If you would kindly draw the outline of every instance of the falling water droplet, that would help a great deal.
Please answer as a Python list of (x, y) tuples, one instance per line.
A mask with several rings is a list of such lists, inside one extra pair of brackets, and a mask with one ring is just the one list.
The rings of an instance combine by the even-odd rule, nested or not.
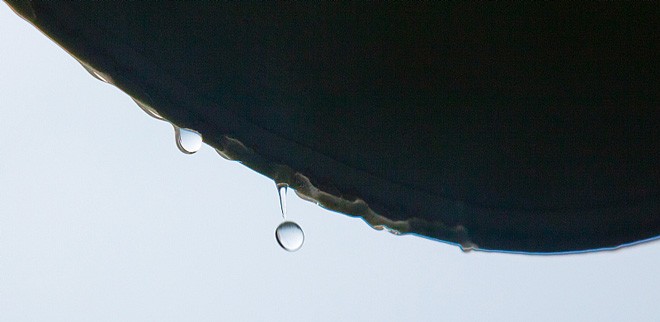
[(287, 194), (288, 184), (284, 183), (278, 183), (277, 185), (279, 200), (280, 207), (283, 219), (284, 218), (286, 217), (287, 208), (286, 210), (286, 202)]
[(280, 246), (284, 249), (290, 252), (294, 252), (301, 248), (304, 242), (304, 235), (303, 231), (299, 225), (293, 222), (289, 221), (285, 221), (278, 226), (276, 230), (276, 238)]
[(201, 148), (203, 140), (201, 134), (191, 129), (181, 128), (174, 126), (175, 130), (176, 142), (177, 146), (181, 152), (188, 154), (192, 154), (196, 152)]
[(147, 114), (150, 116), (159, 120), (165, 120), (157, 111), (150, 106), (139, 101), (135, 99), (133, 99), (138, 106)]
[[(280, 246), (284, 249), (291, 252), (296, 251), (303, 245), (304, 239), (304, 233), (299, 225), (290, 221), (284, 221), (276, 228), (276, 238)], [(288, 184), (281, 182), (276, 183), (282, 217), (284, 219), (286, 218), (287, 210), (287, 198)]]

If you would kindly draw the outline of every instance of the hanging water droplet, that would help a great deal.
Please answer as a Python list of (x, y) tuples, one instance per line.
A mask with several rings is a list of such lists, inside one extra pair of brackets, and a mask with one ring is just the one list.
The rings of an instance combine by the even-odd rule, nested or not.
[(303, 231), (299, 225), (293, 222), (289, 221), (285, 221), (278, 226), (276, 230), (276, 238), (280, 246), (284, 249), (291, 252), (298, 251), (296, 250), (300, 249), (304, 242), (304, 235)]
[(143, 103), (135, 99), (133, 99), (138, 106), (147, 114), (150, 116), (159, 120), (165, 120), (157, 111), (150, 106)]
[(185, 128), (181, 128), (174, 126), (175, 130), (176, 142), (177, 146), (181, 152), (188, 154), (192, 154), (196, 152), (201, 148), (203, 141), (201, 134), (193, 130)]
[(378, 231), (380, 231), (384, 230), (385, 227), (382, 225), (377, 225), (373, 226), (370, 226), (374, 229)]
[(280, 207), (283, 219), (284, 218), (286, 217), (287, 208), (286, 210), (286, 202), (287, 194), (288, 184), (284, 183), (278, 183), (277, 185), (279, 200)]

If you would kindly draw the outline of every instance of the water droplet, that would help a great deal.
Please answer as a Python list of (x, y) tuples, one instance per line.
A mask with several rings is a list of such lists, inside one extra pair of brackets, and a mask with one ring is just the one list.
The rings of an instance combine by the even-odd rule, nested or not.
[(282, 217), (285, 218), (286, 216), (287, 209), (286, 208), (286, 200), (287, 196), (288, 184), (284, 183), (278, 183), (277, 185), (279, 200)]
[(196, 152), (201, 148), (203, 140), (201, 134), (193, 130), (185, 128), (181, 128), (174, 126), (175, 130), (176, 142), (177, 146), (181, 152), (188, 154), (192, 154)]
[(133, 99), (138, 106), (147, 114), (150, 116), (159, 120), (165, 120), (157, 111), (150, 106), (143, 103), (135, 99)]
[(95, 78), (103, 82), (108, 83), (109, 83), (108, 79), (100, 72), (89, 66), (84, 63), (80, 62), (81, 64), (87, 72), (88, 72)]
[(473, 243), (468, 241), (463, 241), (459, 246), (462, 252), (467, 253), (471, 252), (477, 248), (477, 245)]
[(389, 229), (388, 227), (388, 232), (394, 235), (401, 235), (401, 232), (397, 230), (393, 229)]
[(218, 154), (223, 158), (230, 161), (234, 161), (233, 159), (222, 150), (218, 149), (215, 149)]
[(378, 231), (380, 231), (384, 230), (384, 226), (382, 225), (377, 225), (373, 226), (370, 226), (374, 229)]
[(289, 221), (285, 221), (278, 226), (276, 230), (276, 238), (280, 246), (284, 249), (288, 251), (292, 252), (296, 251), (301, 248), (304, 242), (304, 235), (303, 231), (299, 225), (293, 222)]

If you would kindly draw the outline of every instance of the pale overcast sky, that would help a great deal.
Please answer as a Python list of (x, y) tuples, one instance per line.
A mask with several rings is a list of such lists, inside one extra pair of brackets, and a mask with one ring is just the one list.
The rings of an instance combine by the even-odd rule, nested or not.
[(0, 321), (660, 321), (660, 241), (615, 251), (577, 255), (535, 256), (475, 252), (464, 254), (456, 247), (413, 236), (396, 236), (371, 229), (360, 220), (329, 212), (289, 194), (289, 218), (299, 223), (306, 233), (305, 245), (295, 254), (281, 250), (274, 238), (274, 230), (281, 220), (275, 186), (270, 180), (236, 163), (224, 160), (206, 145), (195, 155), (185, 155), (177, 150), (171, 125), (146, 116), (122, 91), (93, 79), (73, 58), (0, 2)]

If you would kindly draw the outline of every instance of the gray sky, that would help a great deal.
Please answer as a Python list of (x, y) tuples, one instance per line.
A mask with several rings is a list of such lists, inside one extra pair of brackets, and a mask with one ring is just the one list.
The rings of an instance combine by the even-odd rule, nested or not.
[(73, 58), (15, 14), (4, 3), (0, 4), (0, 321), (473, 321), (660, 321), (660, 267), (660, 242), (653, 242), (617, 251), (565, 256), (531, 256), (473, 252), (465, 255), (456, 247), (412, 236), (397, 236), (373, 230), (360, 220), (329, 212), (289, 194), (288, 218), (301, 224), (307, 238), (304, 247), (294, 254), (281, 250), (274, 239), (274, 230), (281, 220), (275, 186), (270, 180), (236, 163), (224, 160), (206, 145), (195, 155), (184, 155), (176, 149), (172, 126), (148, 117), (122, 92), (91, 77)]

